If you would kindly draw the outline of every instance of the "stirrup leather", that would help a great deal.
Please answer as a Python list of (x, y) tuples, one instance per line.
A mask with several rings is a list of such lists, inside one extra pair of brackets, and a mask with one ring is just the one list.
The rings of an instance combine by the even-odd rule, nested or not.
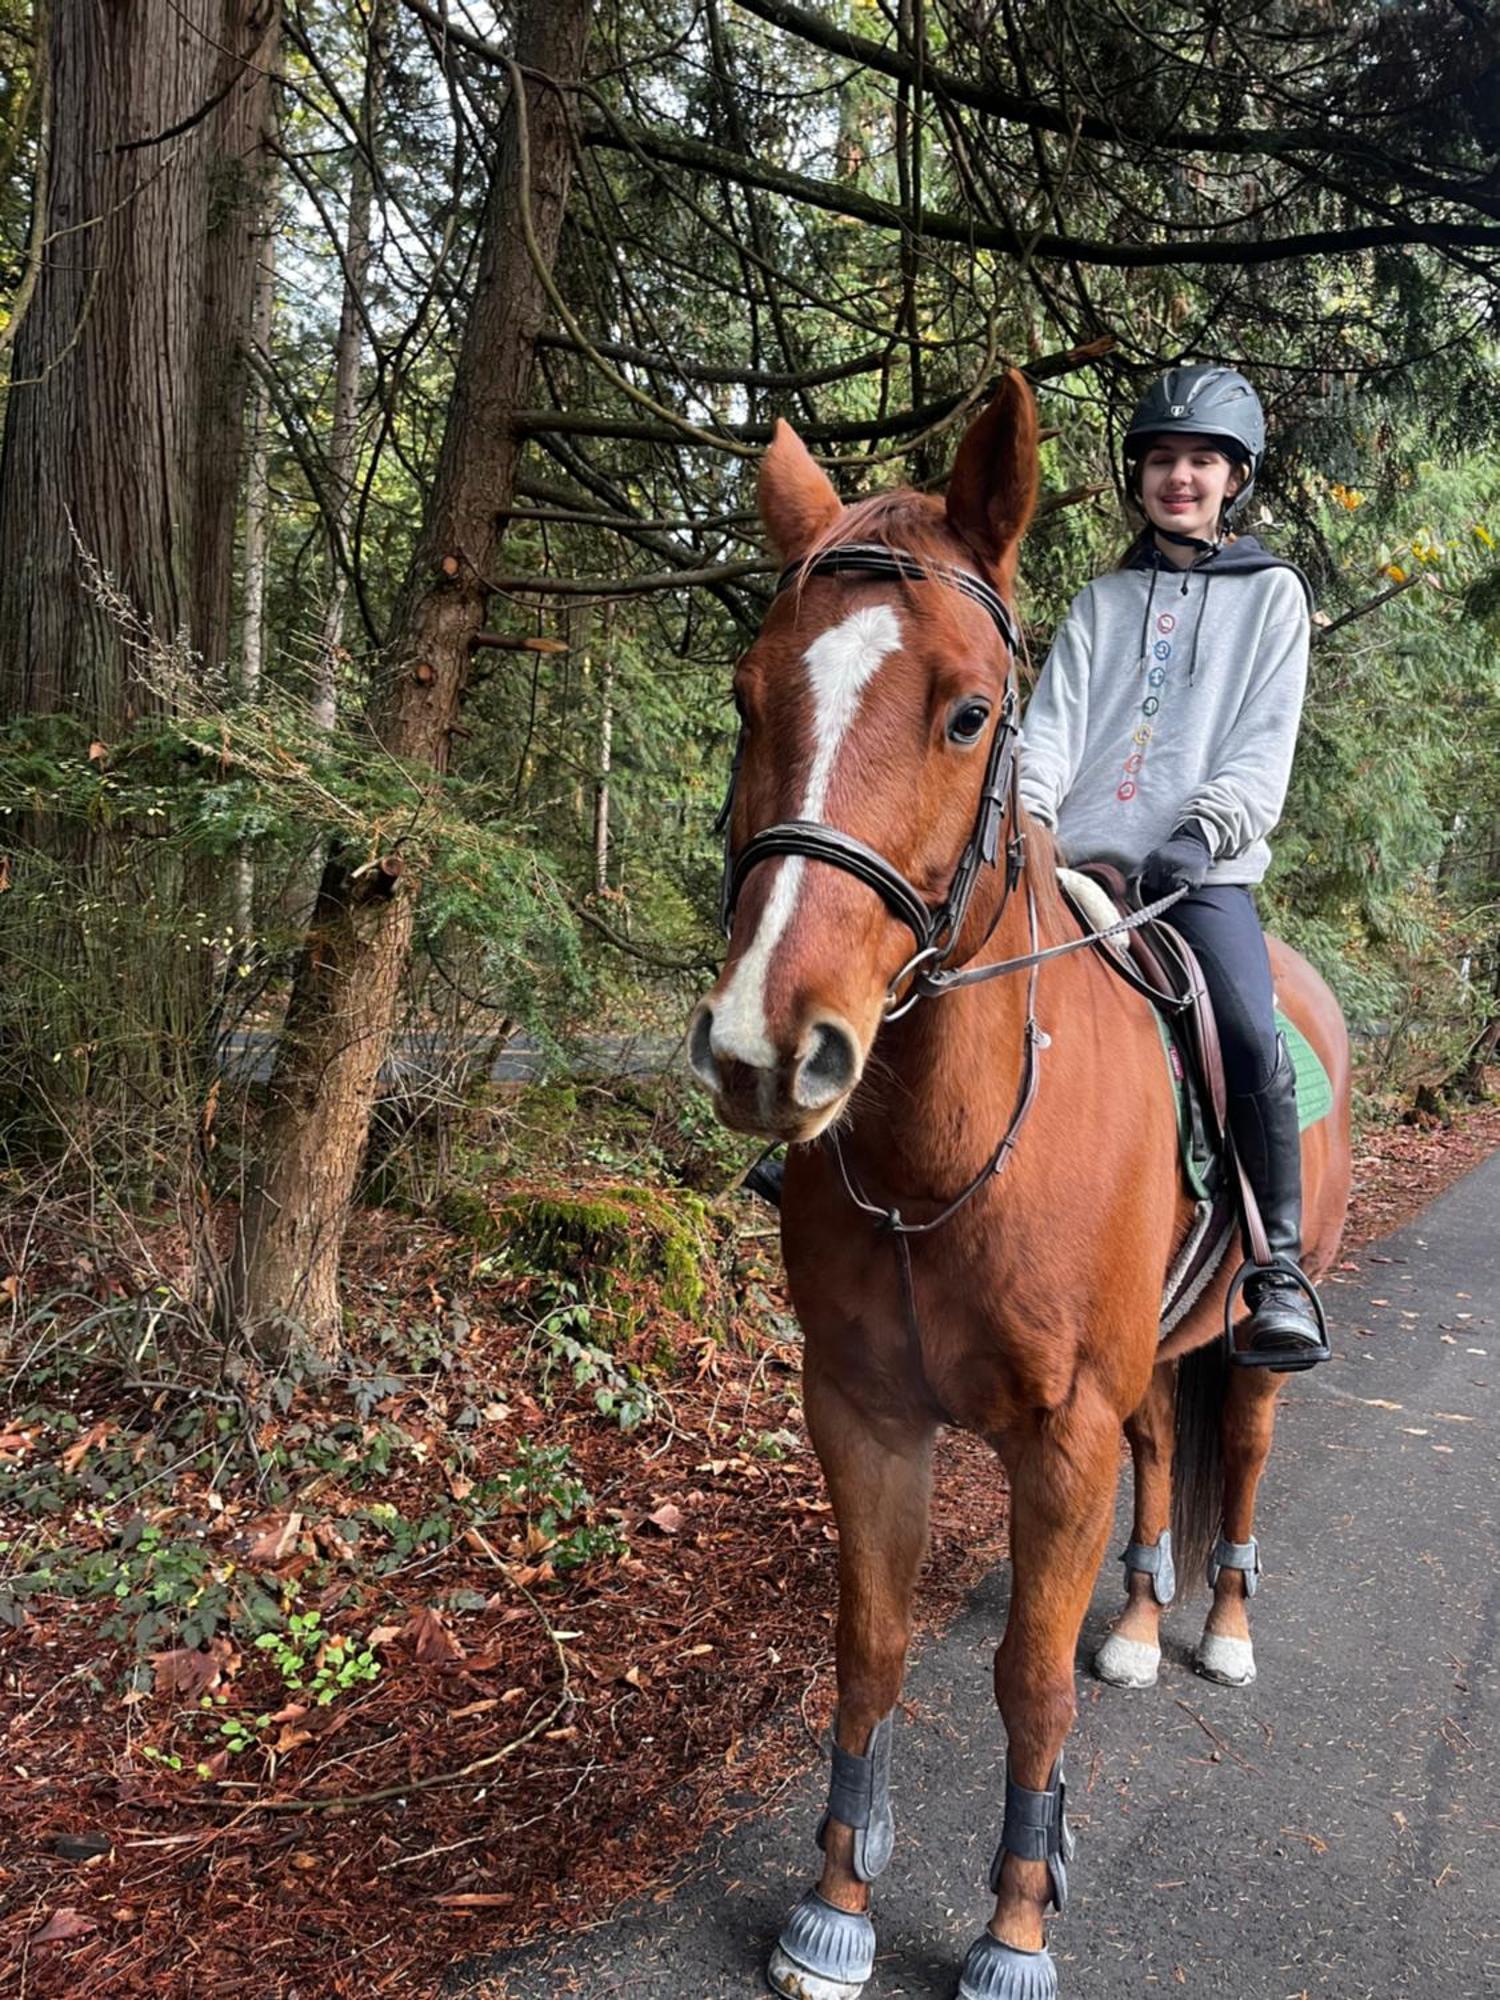
[(1066, 1864), (1073, 1858), (1075, 1842), (1066, 1818), (1062, 1759), (1060, 1755), (1046, 1789), (1032, 1791), (1013, 1782), (1007, 1761), (1005, 1809), (1001, 1838), (989, 1871), (989, 1886), (998, 1894), (1004, 1857), (1009, 1853), (1019, 1859), (1047, 1862), (1051, 1902), (1059, 1914), (1066, 1906), (1068, 1887)]

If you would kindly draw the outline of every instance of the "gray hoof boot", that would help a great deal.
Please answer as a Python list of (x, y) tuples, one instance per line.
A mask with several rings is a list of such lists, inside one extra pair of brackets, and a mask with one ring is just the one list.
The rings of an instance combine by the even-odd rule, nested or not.
[(767, 1976), (773, 1991), (789, 2000), (854, 2000), (872, 1974), (875, 1955), (875, 1931), (868, 1914), (845, 1912), (827, 1901), (815, 1890), (809, 1890), (791, 1911), (770, 1960)]
[(1048, 1950), (1025, 1952), (1002, 1943), (986, 1930), (972, 1943), (961, 1970), (956, 2000), (1057, 2000), (1058, 1982), (1055, 1964)]

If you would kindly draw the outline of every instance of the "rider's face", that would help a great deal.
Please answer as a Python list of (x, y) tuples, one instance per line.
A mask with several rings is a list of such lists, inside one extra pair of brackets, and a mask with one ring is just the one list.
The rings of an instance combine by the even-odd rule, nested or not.
[(1191, 440), (1166, 439), (1149, 447), (1143, 455), (1140, 478), (1141, 505), (1151, 525), (1208, 542), (1216, 537), (1223, 506), (1241, 484), (1241, 475), (1221, 451)]

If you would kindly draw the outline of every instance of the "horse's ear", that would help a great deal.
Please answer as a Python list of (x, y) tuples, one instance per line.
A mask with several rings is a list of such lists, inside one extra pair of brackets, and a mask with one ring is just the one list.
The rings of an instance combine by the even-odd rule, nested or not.
[(758, 507), (767, 534), (786, 563), (799, 558), (840, 514), (842, 504), (827, 474), (815, 462), (803, 441), (785, 420), (777, 420), (769, 446), (762, 461), (758, 481)]
[(960, 444), (947, 489), (945, 510), (950, 525), (978, 556), (998, 574), (1005, 588), (1013, 581), (1019, 544), (1034, 511), (1038, 480), (1038, 420), (1033, 392), (1019, 371), (1008, 370), (993, 398), (968, 428)]

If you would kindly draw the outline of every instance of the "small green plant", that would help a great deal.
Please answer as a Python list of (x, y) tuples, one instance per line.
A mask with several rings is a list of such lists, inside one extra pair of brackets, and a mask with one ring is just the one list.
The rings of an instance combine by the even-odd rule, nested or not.
[(627, 1433), (654, 1416), (658, 1399), (631, 1364), (621, 1364), (612, 1354), (586, 1337), (592, 1327), (592, 1308), (576, 1296), (576, 1287), (564, 1279), (557, 1289), (571, 1295), (553, 1308), (537, 1326), (535, 1339), (541, 1351), (540, 1379), (543, 1397), (550, 1402), (554, 1377), (566, 1367), (576, 1388), (590, 1390), (596, 1410)]
[(740, 1449), (747, 1449), (758, 1457), (778, 1462), (803, 1449), (803, 1440), (795, 1433), (785, 1428), (772, 1431), (762, 1431), (740, 1440)]
[(179, 1754), (164, 1751), (152, 1745), (139, 1745), (139, 1754), (148, 1761), (154, 1762), (175, 1772), (181, 1771), (183, 1767), (183, 1760)]
[(573, 1471), (566, 1446), (542, 1447), (523, 1439), (518, 1448), (517, 1463), (490, 1485), (497, 1494), (520, 1506), (534, 1531), (547, 1542), (547, 1558), (556, 1570), (577, 1568), (596, 1558), (624, 1554), (628, 1543), (613, 1524), (573, 1523), (593, 1505), (592, 1497)]
[[(220, 1732), (224, 1739), (224, 1746), (231, 1755), (240, 1755), (257, 1744), (260, 1732), (269, 1726), (269, 1715), (263, 1715), (252, 1719), (241, 1717), (227, 1717), (220, 1723)], [(207, 1766), (200, 1767), (200, 1773), (207, 1776)]]
[(290, 1612), (285, 1631), (264, 1633), (255, 1642), (256, 1648), (271, 1655), (289, 1692), (305, 1696), (315, 1706), (326, 1706), (353, 1687), (374, 1682), (382, 1671), (373, 1649), (342, 1634), (325, 1633), (319, 1611)]

